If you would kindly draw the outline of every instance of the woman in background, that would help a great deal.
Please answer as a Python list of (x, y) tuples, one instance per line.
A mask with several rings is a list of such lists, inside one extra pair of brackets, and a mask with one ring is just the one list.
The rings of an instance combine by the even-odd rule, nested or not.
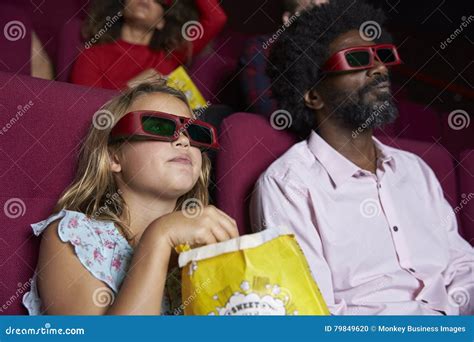
[(115, 0), (97, 0), (93, 6), (91, 15), (83, 28), (83, 34), (86, 41), (86, 48), (79, 56), (73, 68), (71, 81), (77, 84), (110, 89), (120, 89), (129, 87), (135, 83), (161, 74), (166, 75), (181, 65), (189, 63), (192, 57), (200, 52), (220, 31), (226, 22), (227, 18), (217, 0), (126, 0), (122, 2)]

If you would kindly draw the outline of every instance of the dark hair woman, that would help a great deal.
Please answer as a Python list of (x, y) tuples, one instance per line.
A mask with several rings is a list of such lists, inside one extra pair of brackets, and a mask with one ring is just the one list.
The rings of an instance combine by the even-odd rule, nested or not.
[(85, 48), (78, 58), (73, 68), (71, 82), (78, 84), (111, 89), (120, 89), (158, 74), (168, 74), (181, 65), (189, 62), (193, 56), (200, 52), (221, 30), (227, 19), (217, 0), (96, 0), (92, 8), (92, 13), (83, 28), (83, 34), (86, 41)]

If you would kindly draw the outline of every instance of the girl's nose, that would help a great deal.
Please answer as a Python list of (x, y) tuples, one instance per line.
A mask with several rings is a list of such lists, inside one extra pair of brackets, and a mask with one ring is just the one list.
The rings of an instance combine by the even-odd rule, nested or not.
[(176, 147), (182, 147), (187, 148), (190, 146), (190, 142), (188, 137), (187, 136), (184, 132), (181, 132), (177, 140), (173, 141), (172, 145), (173, 144)]

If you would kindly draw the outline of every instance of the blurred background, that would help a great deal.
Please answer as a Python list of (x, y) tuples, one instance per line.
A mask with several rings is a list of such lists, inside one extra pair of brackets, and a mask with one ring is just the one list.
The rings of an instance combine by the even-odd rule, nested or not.
[[(472, 85), (473, 67), (473, 32), (472, 1), (420, 0), (415, 1), (399, 0), (370, 0), (373, 4), (384, 9), (388, 17), (388, 28), (399, 47), (404, 64), (394, 70), (393, 79), (399, 86), (398, 95), (422, 105), (428, 118), (431, 114), (439, 116), (460, 109), (472, 116), (474, 92)], [(67, 82), (75, 59), (83, 46), (80, 34), (80, 26), (90, 13), (91, 0), (0, 0), (0, 19), (3, 26), (13, 20), (18, 20), (25, 25), (25, 38), (20, 41), (6, 41), (2, 36), (0, 55), (0, 70), (14, 73), (31, 74), (31, 67), (29, 62), (31, 35), (34, 30), (54, 66), (54, 79)], [(205, 68), (191, 76), (207, 98), (214, 102), (226, 103), (237, 111), (246, 111), (245, 104), (238, 95), (243, 91), (238, 87), (239, 59), (246, 40), (253, 36), (272, 33), (282, 25), (283, 1), (271, 0), (239, 1), (223, 0), (221, 4), (229, 18), (225, 29), (203, 54), (212, 52), (212, 58), (201, 62), (218, 70), (219, 79), (199, 79)], [(427, 122), (413, 122), (404, 134), (408, 137), (421, 139), (442, 138), (444, 144), (454, 151), (462, 147), (474, 147), (471, 134), (457, 134), (452, 140), (448, 132), (444, 134), (443, 120)], [(212, 86), (204, 86), (202, 82), (214, 82), (220, 93), (213, 92)], [(445, 42), (452, 34), (455, 38), (449, 43)], [(460, 33), (461, 22), (467, 23)]]

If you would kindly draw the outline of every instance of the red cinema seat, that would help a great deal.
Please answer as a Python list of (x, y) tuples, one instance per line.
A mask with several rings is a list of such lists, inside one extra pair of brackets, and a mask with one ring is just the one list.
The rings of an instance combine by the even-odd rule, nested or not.
[(95, 113), (100, 106), (116, 93), (111, 91), (93, 89), (57, 82), (0, 72), (0, 186), (1, 190), (0, 201), (1, 210), (0, 221), (0, 302), (6, 306), (0, 308), (0, 314), (20, 314), (26, 312), (21, 303), (21, 298), (25, 291), (25, 286), (32, 275), (36, 266), (39, 239), (34, 237), (30, 225), (49, 216), (60, 194), (72, 180), (75, 172), (78, 149)]
[(1, 30), (0, 35), (0, 71), (30, 75), (31, 73), (31, 62), (30, 64), (31, 54), (32, 24), (29, 18), (23, 9), (14, 5), (4, 4), (0, 4), (0, 26)]

